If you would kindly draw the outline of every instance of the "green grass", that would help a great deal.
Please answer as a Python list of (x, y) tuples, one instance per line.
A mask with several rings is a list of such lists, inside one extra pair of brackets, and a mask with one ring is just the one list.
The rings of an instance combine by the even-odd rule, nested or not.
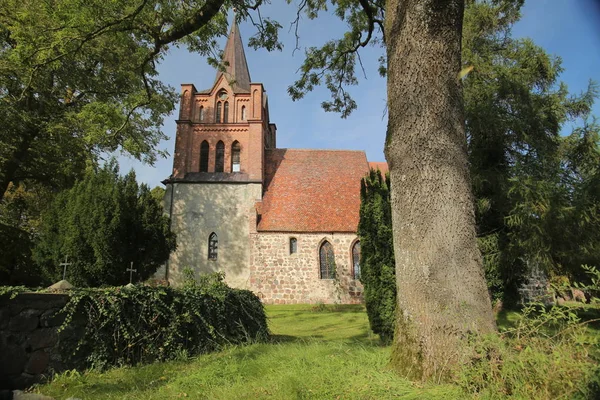
[[(60, 399), (71, 397), (85, 399), (159, 399), (182, 398), (205, 399), (460, 399), (472, 397), (479, 399), (518, 398), (556, 398), (550, 391), (553, 387), (560, 393), (570, 393), (561, 389), (565, 384), (578, 385), (582, 370), (591, 372), (592, 364), (584, 364), (571, 344), (540, 340), (536, 337), (517, 343), (490, 339), (491, 359), (484, 358), (464, 375), (463, 387), (481, 385), (470, 397), (457, 385), (421, 385), (412, 383), (394, 374), (387, 366), (390, 355), (390, 346), (380, 346), (378, 338), (370, 332), (364, 305), (340, 306), (284, 305), (286, 306), (266, 306), (272, 337), (271, 342), (229, 347), (219, 352), (172, 362), (158, 363), (135, 367), (115, 368), (107, 371), (69, 372), (57, 376), (51, 383), (37, 388), (38, 392)], [(518, 312), (502, 312), (496, 317), (500, 330), (514, 328), (520, 316)], [(598, 340), (600, 320), (586, 326), (584, 341)], [(598, 306), (576, 308), (588, 320), (598, 316)], [(550, 379), (531, 371), (547, 368)], [(503, 362), (504, 368), (500, 369), (493, 355)], [(530, 349), (515, 350), (522, 345)]]
[(58, 376), (49, 384), (38, 388), (39, 392), (57, 399), (72, 397), (86, 399), (163, 399), (176, 398), (215, 399), (384, 399), (390, 398), (417, 399), (446, 399), (461, 398), (460, 389), (449, 385), (417, 386), (397, 376), (387, 368), (390, 348), (379, 345), (378, 338), (370, 333), (364, 306), (342, 306), (321, 308), (308, 305), (288, 306), (267, 306), (273, 338), (271, 343), (257, 344), (242, 347), (234, 346), (219, 352), (175, 362), (158, 363), (137, 367), (115, 368), (105, 372), (65, 373)]

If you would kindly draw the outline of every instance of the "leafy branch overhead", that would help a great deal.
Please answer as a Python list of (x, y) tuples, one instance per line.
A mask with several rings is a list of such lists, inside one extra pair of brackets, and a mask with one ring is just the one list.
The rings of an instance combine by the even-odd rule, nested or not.
[[(385, 3), (380, 0), (373, 1), (363, 0), (345, 0), (331, 3), (335, 7), (334, 14), (348, 24), (348, 30), (342, 38), (329, 41), (320, 48), (312, 47), (306, 49), (304, 62), (299, 70), (301, 77), (288, 87), (288, 92), (294, 101), (303, 98), (306, 93), (311, 91), (317, 86), (325, 84), (331, 94), (331, 100), (322, 102), (322, 107), (327, 111), (339, 112), (345, 119), (356, 107), (356, 103), (344, 87), (358, 84), (356, 70), (357, 62), (364, 74), (364, 70), (359, 50), (368, 45), (385, 46), (384, 18), (385, 14)], [(318, 18), (320, 12), (328, 11), (328, 2), (322, 1), (304, 0), (299, 5), (296, 18), (292, 23), (298, 39), (298, 26), (302, 12), (310, 19)], [(379, 70), (381, 75), (385, 75), (385, 57), (381, 56), (379, 60), (380, 66)], [(296, 44), (298, 49), (298, 40)]]
[[(260, 0), (253, 4), (242, 1), (220, 0), (172, 2), (162, 0), (116, 1), (109, 2), (94, 0), (82, 3), (74, 0), (36, 1), (7, 0), (0, 4), (0, 118), (3, 122), (0, 139), (0, 201), (11, 183), (33, 180), (55, 188), (68, 187), (82, 172), (89, 161), (95, 163), (103, 152), (123, 150), (136, 158), (152, 164), (157, 157), (166, 155), (165, 151), (158, 149), (159, 142), (166, 138), (161, 129), (164, 116), (173, 111), (178, 98), (177, 91), (158, 80), (157, 66), (171, 46), (187, 46), (190, 50), (208, 57), (217, 65), (220, 58), (216, 39), (227, 33), (227, 13), (234, 6), (240, 19), (252, 18), (251, 13), (259, 13)], [(257, 29), (256, 43), (261, 42), (267, 49), (282, 48), (277, 41), (278, 24), (260, 17), (254, 22)]]

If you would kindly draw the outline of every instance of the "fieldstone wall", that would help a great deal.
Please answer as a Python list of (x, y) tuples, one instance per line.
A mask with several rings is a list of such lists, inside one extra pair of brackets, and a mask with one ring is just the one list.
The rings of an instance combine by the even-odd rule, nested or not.
[[(260, 232), (251, 234), (252, 252), (250, 267), (250, 288), (267, 304), (329, 303), (354, 304), (363, 302), (363, 288), (361, 283), (352, 276), (352, 246), (357, 239), (356, 234), (340, 233), (319, 234), (309, 233), (298, 233), (298, 234)], [(328, 240), (333, 246), (338, 279), (320, 279), (319, 262), (319, 252), (320, 246), (324, 240)], [(292, 237), (297, 239), (297, 253), (290, 254), (289, 242)]]
[(547, 274), (540, 268), (536, 265), (528, 265), (529, 271), (526, 281), (518, 290), (522, 304), (527, 304), (536, 301), (541, 301), (546, 304), (553, 304), (553, 297)]
[(6, 296), (0, 297), (0, 389), (23, 389), (50, 376), (54, 372), (58, 372), (71, 367), (63, 362), (60, 349), (60, 344), (72, 340), (77, 341), (78, 329), (70, 329), (58, 334), (57, 330), (64, 320), (64, 316), (58, 313), (68, 302), (69, 296), (64, 294), (30, 293), (19, 294), (13, 300)]

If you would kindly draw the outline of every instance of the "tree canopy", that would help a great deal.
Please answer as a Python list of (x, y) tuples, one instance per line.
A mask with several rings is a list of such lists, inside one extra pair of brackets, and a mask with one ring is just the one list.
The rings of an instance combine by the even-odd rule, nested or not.
[[(497, 1), (493, 2), (468, 2), (463, 33), (463, 64), (473, 66), (473, 70), (464, 81), (465, 117), (474, 194), (477, 202), (477, 224), (488, 284), (495, 296), (509, 303), (517, 300), (516, 289), (527, 273), (527, 266), (535, 265), (552, 274), (576, 273), (580, 268), (588, 241), (580, 240), (578, 232), (596, 232), (597, 214), (587, 218), (577, 205), (575, 197), (583, 195), (579, 182), (585, 180), (573, 163), (593, 164), (593, 154), (598, 152), (597, 128), (591, 120), (585, 124), (598, 91), (593, 83), (587, 91), (579, 95), (570, 94), (566, 85), (558, 80), (562, 70), (560, 58), (552, 56), (529, 39), (514, 39), (510, 30), (519, 17), (523, 1)], [(567, 140), (560, 136), (567, 124), (582, 120), (585, 126), (577, 129)], [(571, 155), (573, 147), (581, 149), (583, 155), (575, 158)], [(575, 229), (569, 228), (573, 224), (580, 226)]]
[[(0, 3), (0, 120), (4, 121), (0, 135), (0, 201), (11, 182), (15, 184), (28, 179), (58, 188), (69, 187), (84, 169), (86, 161), (96, 162), (100, 153), (122, 150), (137, 158), (150, 163), (163, 154), (156, 146), (165, 136), (160, 127), (164, 116), (173, 110), (178, 97), (174, 89), (163, 84), (158, 78), (157, 65), (171, 46), (185, 45), (191, 50), (206, 56), (216, 65), (218, 59), (216, 38), (227, 33), (227, 10), (237, 6), (239, 18), (244, 18), (252, 8), (257, 8), (261, 1), (253, 6), (241, 1), (219, 0), (175, 2), (159, 0), (76, 1), (72, 0), (26, 1), (8, 0)], [(270, 49), (278, 44), (272, 36), (276, 30), (269, 19), (261, 20), (255, 41)]]

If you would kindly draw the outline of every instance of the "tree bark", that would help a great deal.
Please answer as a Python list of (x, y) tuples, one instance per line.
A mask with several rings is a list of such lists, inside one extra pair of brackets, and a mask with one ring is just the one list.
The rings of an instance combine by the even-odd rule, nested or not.
[(388, 74), (388, 102), (389, 118), (385, 152), (390, 170), (393, 228), (397, 283), (398, 313), (391, 363), (400, 373), (412, 379), (438, 379), (447, 376), (465, 353), (464, 340), (469, 333), (487, 333), (496, 330), (476, 239), (474, 209), (468, 166), (461, 88), (458, 74), (461, 68), (461, 41), (464, 0), (388, 0), (386, 7), (386, 26)]

